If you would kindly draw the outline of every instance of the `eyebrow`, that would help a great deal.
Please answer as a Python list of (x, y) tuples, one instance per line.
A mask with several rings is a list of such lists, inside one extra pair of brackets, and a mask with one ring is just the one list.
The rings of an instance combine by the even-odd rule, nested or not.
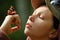
[(41, 11), (43, 12), (38, 12), (38, 14), (46, 13), (46, 11)]

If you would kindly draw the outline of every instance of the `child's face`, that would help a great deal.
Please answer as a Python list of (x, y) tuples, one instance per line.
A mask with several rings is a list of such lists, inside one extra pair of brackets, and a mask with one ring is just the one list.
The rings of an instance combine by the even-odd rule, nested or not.
[(48, 8), (44, 6), (40, 7), (34, 11), (34, 13), (30, 16), (29, 17), (29, 18), (26, 24), (24, 32), (27, 36), (36, 36), (37, 37), (48, 36), (48, 35), (51, 30), (53, 23), (53, 18), (52, 14)]

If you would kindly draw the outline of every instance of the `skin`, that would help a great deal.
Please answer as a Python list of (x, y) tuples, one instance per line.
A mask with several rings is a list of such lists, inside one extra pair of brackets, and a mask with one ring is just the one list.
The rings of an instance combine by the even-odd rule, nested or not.
[[(5, 19), (2, 24), (0, 28), (0, 30), (6, 34), (10, 34), (18, 30), (20, 30), (20, 19), (18, 14), (16, 14), (16, 11), (13, 11), (14, 9), (12, 5), (8, 11), (8, 14), (5, 18)], [(11, 28), (11, 24), (17, 25), (13, 27), (12, 26)]]
[(53, 23), (53, 16), (49, 9), (47, 8), (49, 7), (44, 6), (40, 6), (42, 7), (37, 8), (33, 13), (30, 17), (29, 15), (29, 18), (26, 24), (25, 28), (24, 33), (28, 36), (29, 40), (50, 40), (50, 38), (52, 38), (56, 37), (56, 30), (52, 27)]
[(34, 10), (40, 6), (46, 1), (44, 0), (31, 0), (32, 6), (34, 9)]
[[(10, 34), (18, 30), (20, 30), (20, 22), (19, 24), (20, 21), (19, 16), (17, 14), (12, 16), (10, 15), (6, 16), (6, 17), (0, 28), (0, 30), (1, 30), (6, 34)], [(17, 26), (12, 27), (11, 28), (11, 24), (15, 24)], [(15, 17), (16, 19), (16, 21), (12, 22)]]

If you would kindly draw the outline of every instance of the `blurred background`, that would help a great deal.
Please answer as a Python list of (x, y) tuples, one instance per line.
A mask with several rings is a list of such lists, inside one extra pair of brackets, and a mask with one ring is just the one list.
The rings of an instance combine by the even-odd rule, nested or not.
[(9, 36), (11, 40), (26, 40), (26, 35), (24, 33), (25, 24), (28, 18), (28, 16), (32, 14), (33, 13), (33, 9), (31, 4), (31, 0), (0, 0), (0, 26), (4, 20), (6, 15), (7, 15), (7, 11), (10, 7), (11, 5), (14, 6), (15, 10), (16, 10), (17, 14), (19, 14), (21, 21), (21, 29), (20, 30), (8, 35)]

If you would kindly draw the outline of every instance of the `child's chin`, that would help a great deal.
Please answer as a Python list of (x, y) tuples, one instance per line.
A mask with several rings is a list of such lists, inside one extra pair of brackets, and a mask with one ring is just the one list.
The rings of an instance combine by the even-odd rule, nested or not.
[(25, 29), (24, 32), (24, 34), (28, 35), (29, 34), (29, 30), (27, 29)]

